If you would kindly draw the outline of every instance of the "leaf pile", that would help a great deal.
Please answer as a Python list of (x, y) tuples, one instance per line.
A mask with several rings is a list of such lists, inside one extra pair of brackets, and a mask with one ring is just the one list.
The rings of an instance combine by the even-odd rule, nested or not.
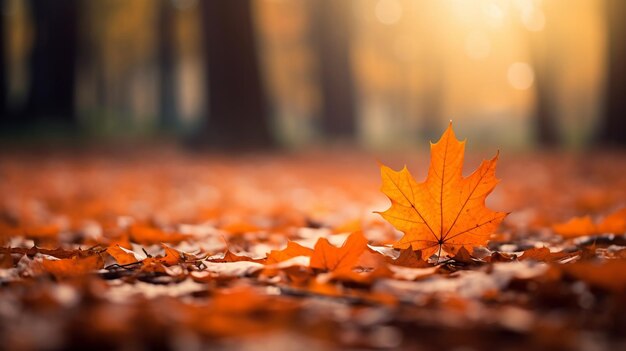
[[(261, 345), (272, 350), (361, 348), (372, 349), (620, 349), (626, 342), (622, 329), (626, 326), (626, 211), (626, 157), (620, 154), (572, 155), (511, 154), (479, 163), (471, 152), (464, 156), (464, 143), (458, 142), (450, 127), (433, 147), (429, 169), (424, 154), (378, 156), (394, 167), (409, 160), (409, 167), (397, 172), (382, 166), (383, 195), (373, 156), (360, 153), (228, 156), (187, 154), (173, 149), (125, 151), (124, 155), (87, 150), (77, 154), (52, 150), (44, 155), (24, 152), (0, 155), (0, 345), (13, 350), (90, 349), (256, 349)], [(470, 176), (462, 173), (462, 163), (477, 169)], [(503, 182), (495, 189), (495, 163)], [(380, 215), (374, 213), (390, 203), (391, 208)], [(510, 210), (508, 217), (489, 208)]]

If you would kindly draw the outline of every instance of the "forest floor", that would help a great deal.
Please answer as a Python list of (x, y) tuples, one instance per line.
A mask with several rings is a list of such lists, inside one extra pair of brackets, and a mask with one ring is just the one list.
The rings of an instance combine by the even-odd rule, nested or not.
[[(487, 200), (488, 208), (509, 213), (486, 247), (423, 261), (413, 251), (392, 249), (401, 234), (374, 212), (389, 208), (389, 201), (382, 193), (378, 160), (398, 170), (405, 162), (418, 181), (426, 177), (429, 155), (412, 153), (379, 155), (344, 150), (236, 155), (193, 153), (157, 148), (121, 152), (52, 150), (9, 153), (0, 156), (0, 349), (18, 350), (97, 349), (108, 350), (160, 349), (165, 350), (233, 349), (237, 350), (399, 349), (618, 350), (626, 347), (626, 153), (501, 153), (496, 176), (502, 180)], [(338, 266), (356, 254), (349, 270), (310, 264), (322, 254)], [(465, 174), (476, 168), (480, 160), (492, 154), (466, 156)]]

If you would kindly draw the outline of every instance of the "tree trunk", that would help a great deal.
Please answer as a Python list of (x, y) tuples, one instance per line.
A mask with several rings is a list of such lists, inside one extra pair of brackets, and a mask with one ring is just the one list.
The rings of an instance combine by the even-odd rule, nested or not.
[(626, 15), (626, 3), (622, 0), (607, 0), (608, 38), (608, 63), (607, 86), (604, 116), (601, 127), (600, 140), (601, 144), (609, 144), (626, 146), (626, 36), (626, 22), (624, 19)]
[(329, 137), (354, 138), (356, 128), (356, 118), (353, 81), (351, 72), (350, 49), (351, 2), (347, 1), (325, 0), (315, 0), (312, 4), (312, 34), (318, 60), (318, 74), (320, 81), (322, 103), (320, 121), (322, 132)]
[(7, 46), (5, 35), (4, 10), (5, 3), (4, 0), (0, 0), (0, 123), (5, 124), (9, 118), (8, 103), (8, 80), (6, 66), (6, 54), (5, 49)]
[(229, 1), (201, 1), (201, 8), (203, 19), (205, 48), (207, 57), (208, 105), (208, 120), (206, 124), (203, 143), (220, 147), (267, 147), (273, 144), (270, 128), (266, 97), (263, 88), (254, 35), (251, 0)]
[[(530, 51), (530, 62), (534, 72), (534, 88), (535, 96), (534, 113), (532, 122), (532, 126), (534, 130), (535, 143), (541, 147), (550, 148), (557, 146), (561, 143), (560, 137), (557, 125), (558, 118), (556, 109), (557, 103), (555, 92), (555, 86), (556, 62), (552, 55), (558, 42), (557, 39), (559, 33), (554, 33), (549, 27), (540, 32), (527, 32)], [(549, 17), (552, 12), (549, 4), (545, 4), (544, 9)]]
[(175, 36), (176, 22), (176, 16), (174, 7), (171, 0), (159, 0), (158, 5), (158, 48), (160, 76), (159, 98), (159, 126), (162, 130), (175, 129), (178, 121), (177, 114), (177, 98), (178, 88), (176, 76), (176, 40)]
[(52, 122), (69, 126), (74, 126), (76, 122), (75, 113), (75, 67), (77, 59), (77, 48), (78, 4), (77, 0), (30, 0), (33, 16), (35, 35), (30, 64), (30, 89), (23, 118), (29, 121), (47, 120)]
[[(548, 69), (537, 69), (535, 84), (535, 102), (534, 121), (536, 142), (541, 146), (546, 147), (552, 147), (558, 145), (560, 141), (556, 124), (556, 115), (554, 111), (555, 102), (553, 98), (550, 74)], [(536, 62), (536, 69), (547, 62)]]

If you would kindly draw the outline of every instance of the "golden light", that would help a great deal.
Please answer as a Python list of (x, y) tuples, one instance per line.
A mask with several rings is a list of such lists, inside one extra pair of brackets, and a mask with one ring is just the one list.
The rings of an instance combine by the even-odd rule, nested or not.
[(510, 85), (514, 88), (518, 90), (525, 90), (529, 88), (533, 85), (534, 81), (534, 71), (532, 67), (528, 64), (524, 62), (515, 62), (509, 66), (507, 74), (507, 78)]
[(544, 14), (542, 10), (538, 8), (532, 8), (534, 9), (523, 11), (521, 14), (521, 20), (524, 27), (530, 31), (538, 32), (544, 29), (546, 20)]
[(489, 56), (491, 49), (491, 42), (483, 32), (479, 31), (473, 31), (467, 35), (465, 42), (465, 46), (466, 54), (472, 59), (478, 60), (483, 59)]
[(490, 2), (483, 6), (483, 12), (486, 18), (487, 24), (491, 27), (496, 29), (502, 27), (505, 17), (505, 13), (501, 6), (495, 3)]
[(403, 12), (402, 6), (398, 0), (379, 0), (375, 7), (375, 15), (378, 21), (384, 24), (388, 25), (392, 25), (396, 23), (401, 19)]

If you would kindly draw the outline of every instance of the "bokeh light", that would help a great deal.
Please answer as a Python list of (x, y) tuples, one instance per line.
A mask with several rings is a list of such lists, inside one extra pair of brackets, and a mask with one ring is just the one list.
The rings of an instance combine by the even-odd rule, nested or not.
[(510, 85), (514, 88), (520, 90), (524, 90), (528, 89), (533, 85), (534, 79), (534, 72), (532, 67), (528, 64), (524, 62), (515, 62), (509, 66), (507, 73), (507, 78)]

